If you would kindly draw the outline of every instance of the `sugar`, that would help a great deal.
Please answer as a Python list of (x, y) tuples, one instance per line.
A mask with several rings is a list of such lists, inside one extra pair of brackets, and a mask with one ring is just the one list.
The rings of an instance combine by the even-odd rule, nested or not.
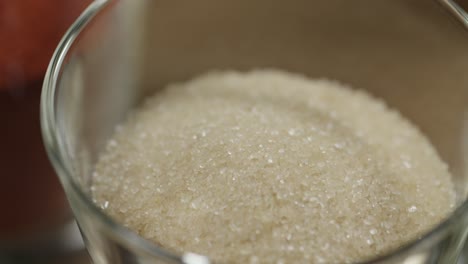
[(206, 264), (205, 255), (216, 261), (230, 263), (351, 263), (384, 254), (417, 237), (441, 221), (453, 210), (455, 198), (454, 189), (448, 169), (429, 142), (411, 123), (370, 95), (334, 81), (308, 79), (302, 76), (277, 70), (256, 70), (246, 73), (228, 71), (208, 73), (185, 83), (173, 84), (151, 97), (122, 124), (116, 130), (96, 164), (91, 190), (95, 201), (108, 214), (143, 237), (176, 252), (193, 252), (184, 256)]

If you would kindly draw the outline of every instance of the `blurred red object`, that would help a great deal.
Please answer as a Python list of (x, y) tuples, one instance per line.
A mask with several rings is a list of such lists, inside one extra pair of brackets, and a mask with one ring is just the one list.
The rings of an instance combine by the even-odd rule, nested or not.
[(0, 1), (0, 139), (0, 243), (8, 241), (19, 241), (32, 238), (53, 229), (64, 222), (69, 216), (66, 200), (58, 180), (53, 171), (46, 156), (41, 138), (39, 119), (39, 108), (40, 90), (47, 65), (61, 37), (72, 23), (91, 1), (87, 0), (15, 0), (13, 1)]

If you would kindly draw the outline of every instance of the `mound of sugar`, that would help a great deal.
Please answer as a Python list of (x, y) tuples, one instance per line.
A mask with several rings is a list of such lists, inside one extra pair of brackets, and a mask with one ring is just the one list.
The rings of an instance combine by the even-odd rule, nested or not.
[(215, 260), (230, 263), (280, 263), (285, 262), (348, 263), (383, 254), (417, 237), (447, 216), (454, 206), (454, 191), (448, 170), (426, 138), (412, 125), (377, 99), (333, 81), (308, 79), (299, 75), (273, 70), (256, 70), (248, 73), (226, 72), (212, 72), (185, 83), (172, 85), (150, 98), (120, 126), (100, 157), (94, 173), (92, 190), (95, 201), (111, 216), (140, 235), (176, 252), (188, 251), (206, 255)]

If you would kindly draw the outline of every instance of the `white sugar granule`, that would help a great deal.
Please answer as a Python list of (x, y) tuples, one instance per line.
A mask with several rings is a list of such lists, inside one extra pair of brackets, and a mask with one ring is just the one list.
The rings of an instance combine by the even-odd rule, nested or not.
[(185, 83), (171, 85), (147, 100), (116, 132), (99, 158), (93, 178), (93, 197), (105, 212), (130, 229), (164, 247), (177, 252), (193, 252), (224, 263), (348, 263), (383, 254), (415, 238), (445, 218), (454, 207), (454, 191), (448, 170), (426, 138), (412, 125), (380, 101), (364, 93), (330, 80), (311, 80), (299, 75), (273, 70), (256, 70), (248, 73), (226, 72), (212, 72)]

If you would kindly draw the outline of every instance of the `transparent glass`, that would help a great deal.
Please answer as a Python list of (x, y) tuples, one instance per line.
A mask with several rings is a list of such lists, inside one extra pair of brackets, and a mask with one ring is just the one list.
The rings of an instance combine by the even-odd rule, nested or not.
[(466, 201), (468, 168), (468, 36), (459, 20), (465, 14), (448, 0), (442, 4), (432, 1), (335, 0), (321, 1), (297, 0), (246, 0), (228, 1), (206, 0), (192, 1), (116, 0), (112, 1), (96, 1), (82, 14), (63, 39), (51, 61), (44, 85), (41, 108), (43, 133), (50, 158), (58, 173), (87, 244), (88, 249), (95, 263), (208, 263), (195, 261), (191, 254), (176, 255), (145, 240), (108, 217), (93, 203), (89, 189), (92, 170), (97, 157), (116, 126), (144, 96), (153, 93), (168, 83), (187, 79), (209, 70), (225, 68), (243, 70), (262, 67), (274, 67), (302, 73), (312, 77), (325, 77), (339, 80), (364, 89), (386, 101), (390, 106), (398, 109), (427, 135), (449, 166), (456, 184), (459, 206), (450, 218), (422, 237), (383, 257), (368, 261), (371, 263), (455, 263), (465, 241), (468, 219), (468, 205)]

